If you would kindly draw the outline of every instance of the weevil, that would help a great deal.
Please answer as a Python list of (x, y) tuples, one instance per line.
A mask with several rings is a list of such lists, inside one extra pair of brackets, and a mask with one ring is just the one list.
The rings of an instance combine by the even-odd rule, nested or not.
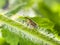
[(25, 17), (28, 24), (29, 24), (33, 27), (31, 28), (38, 28), (37, 24), (29, 18), (27, 17)]

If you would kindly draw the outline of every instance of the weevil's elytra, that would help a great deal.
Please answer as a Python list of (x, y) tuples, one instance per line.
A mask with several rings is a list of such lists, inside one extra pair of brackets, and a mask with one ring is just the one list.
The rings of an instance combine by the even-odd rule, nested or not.
[(3, 6), (3, 9), (7, 9), (9, 5), (9, 0), (5, 0), (5, 6)]

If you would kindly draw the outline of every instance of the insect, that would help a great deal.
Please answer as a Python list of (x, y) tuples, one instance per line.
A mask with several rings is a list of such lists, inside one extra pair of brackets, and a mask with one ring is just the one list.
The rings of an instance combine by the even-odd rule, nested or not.
[(7, 9), (9, 5), (9, 0), (5, 0), (5, 6), (4, 4), (3, 9)]
[(30, 24), (32, 27), (33, 28), (37, 28), (38, 27), (36, 23), (31, 20), (30, 18), (26, 17), (24, 17), (28, 20), (26, 20), (29, 26)]

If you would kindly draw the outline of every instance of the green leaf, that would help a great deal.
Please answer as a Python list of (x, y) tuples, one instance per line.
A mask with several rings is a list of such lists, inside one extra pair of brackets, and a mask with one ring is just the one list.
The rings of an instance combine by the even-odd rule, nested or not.
[(26, 33), (30, 34), (36, 38), (40, 40), (40, 39), (43, 40), (43, 41), (48, 43), (52, 45), (60, 45), (59, 43), (51, 38), (48, 37), (40, 33), (36, 30), (34, 29), (30, 29), (26, 27), (22, 27), (24, 26), (19, 23), (14, 21), (3, 15), (0, 15), (0, 21), (2, 21), (2, 22), (15, 28), (16, 28), (24, 33)]

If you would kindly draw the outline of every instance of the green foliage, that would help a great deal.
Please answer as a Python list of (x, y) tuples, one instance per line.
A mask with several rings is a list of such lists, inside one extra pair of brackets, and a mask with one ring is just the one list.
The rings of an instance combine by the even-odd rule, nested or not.
[[(6, 24), (16, 28), (21, 31), (26, 33), (30, 34), (36, 38), (40, 40), (41, 39), (46, 42), (52, 45), (57, 45), (58, 44), (59, 45), (59, 43), (55, 41), (51, 38), (48, 37), (48, 40), (47, 37), (45, 35), (41, 34), (36, 30), (34, 29), (30, 29), (26, 27), (23, 28), (23, 24), (22, 26), (21, 24), (10, 19), (2, 15), (0, 15), (1, 19), (0, 17), (0, 21), (1, 21)], [(5, 19), (5, 20), (4, 21), (4, 19)], [(53, 43), (52, 44), (52, 42), (53, 42)]]
[[(60, 2), (59, 4), (60, 1), (58, 0), (13, 0), (15, 1), (11, 4), (10, 4), (9, 5), (9, 9), (5, 11), (9, 11), (6, 13), (3, 14), (5, 15), (1, 14), (0, 15), (0, 21), (2, 24), (1, 23), (0, 28), (2, 33), (2, 37), (0, 39), (0, 45), (60, 45)], [(25, 18), (25, 14), (26, 13), (22, 12), (24, 16), (19, 16), (19, 14), (17, 15), (16, 14), (22, 10), (24, 11), (31, 9), (34, 10), (35, 14), (34, 13), (35, 17), (30, 17), (26, 16)], [(6, 3), (5, 0), (0, 0), (1, 4), (0, 2), (0, 8), (2, 8), (5, 4)], [(14, 16), (18, 16), (16, 18), (15, 20)], [(10, 0), (9, 0), (9, 4), (11, 2), (10, 1)], [(14, 20), (11, 19), (14, 18)], [(37, 25), (34, 25), (35, 24)]]
[(5, 4), (5, 0), (0, 0), (0, 8), (2, 8)]
[(0, 37), (0, 45), (9, 45), (4, 38)]
[[(47, 6), (47, 4), (46, 6), (44, 2), (43, 2), (39, 4), (39, 9), (42, 14), (46, 17), (50, 19), (52, 21), (56, 23), (59, 23), (60, 17), (59, 18), (59, 13), (57, 12), (52, 12)], [(56, 19), (56, 17), (57, 17), (57, 18)]]
[[(47, 18), (55, 24), (54, 29), (55, 30), (54, 33), (55, 31), (58, 32), (59, 35), (60, 30), (59, 26), (60, 28), (60, 7), (59, 9), (60, 5), (58, 2), (57, 2), (53, 0), (44, 0), (38, 3), (38, 12), (42, 13), (40, 14), (44, 16), (43, 17)], [(57, 27), (59, 28), (56, 28)]]
[(25, 36), (27, 35), (17, 30), (16, 29), (6, 25), (5, 24), (2, 30), (2, 34), (3, 36), (10, 45), (19, 45), (17, 44), (21, 45), (25, 45), (23, 44), (28, 45), (28, 44), (31, 45), (33, 44), (34, 45), (40, 45), (37, 43), (31, 42), (34, 40), (30, 41), (32, 40), (28, 39), (29, 38)]

